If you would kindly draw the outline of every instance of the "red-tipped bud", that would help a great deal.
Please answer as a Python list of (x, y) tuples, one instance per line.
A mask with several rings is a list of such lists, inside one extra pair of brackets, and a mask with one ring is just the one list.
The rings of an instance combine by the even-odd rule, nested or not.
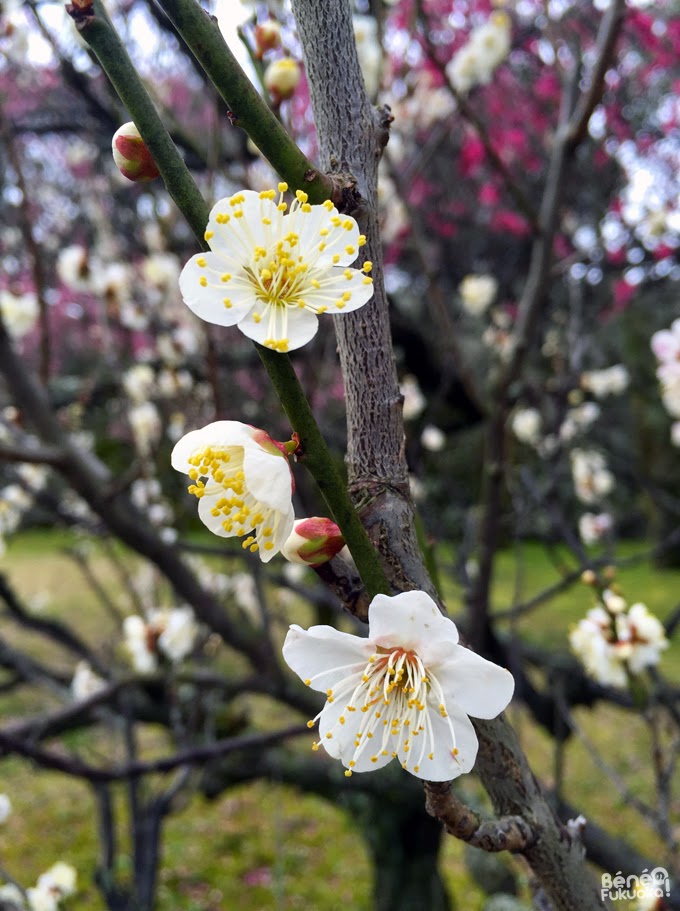
[(255, 31), (256, 53), (258, 58), (262, 58), (265, 52), (277, 48), (281, 46), (281, 26), (276, 20), (270, 19), (257, 26)]
[(281, 551), (282, 555), (290, 562), (314, 567), (319, 566), (335, 557), (344, 546), (345, 542), (337, 525), (329, 519), (321, 517), (299, 519), (294, 522), (293, 530)]
[(272, 96), (273, 100), (277, 103), (292, 96), (296, 87), (300, 81), (301, 75), (300, 68), (297, 62), (291, 58), (285, 58), (272, 62), (267, 68), (264, 75), (264, 82), (265, 86)]
[(113, 136), (112, 147), (114, 162), (125, 177), (134, 182), (140, 182), (152, 180), (159, 176), (159, 171), (149, 151), (141, 137), (134, 123), (130, 122), (120, 127)]

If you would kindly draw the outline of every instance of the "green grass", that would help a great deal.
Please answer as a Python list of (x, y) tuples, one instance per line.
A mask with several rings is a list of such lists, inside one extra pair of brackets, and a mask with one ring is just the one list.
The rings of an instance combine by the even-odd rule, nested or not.
[[(230, 790), (215, 802), (188, 796), (167, 823), (158, 895), (158, 911), (216, 911), (235, 907), (242, 911), (285, 911), (301, 908), (361, 911), (371, 910), (371, 872), (365, 845), (347, 812), (329, 803), (276, 783), (262, 782)], [(16, 811), (0, 831), (0, 864), (28, 886), (57, 859), (72, 863), (79, 870), (79, 892), (68, 905), (71, 911), (103, 911), (104, 907), (92, 882), (98, 851), (92, 794), (86, 785), (56, 774), (43, 772), (16, 758), (3, 759), (0, 790), (10, 794)], [(63, 547), (74, 542), (43, 531), (14, 537), (2, 567), (26, 600), (48, 589), (52, 596), (43, 613), (73, 622), (82, 636), (93, 644), (111, 648), (118, 634), (112, 619), (91, 594), (75, 564), (63, 556)], [(656, 863), (663, 863), (662, 848), (654, 835), (611, 786), (606, 786), (587, 745), (574, 736), (566, 745), (564, 756), (564, 792), (591, 818), (623, 836)], [(649, 735), (642, 721), (614, 707), (602, 705), (575, 713), (578, 722), (637, 796), (646, 800), (652, 796)], [(565, 650), (569, 625), (583, 616), (592, 603), (592, 592), (580, 583), (517, 622), (520, 636), (536, 644)], [(641, 563), (621, 571), (617, 580), (629, 602), (643, 601), (663, 619), (677, 602), (680, 574)], [(444, 840), (442, 869), (461, 910), (478, 911), (484, 896), (470, 878), (463, 859), (464, 846), (450, 837)], [(555, 766), (552, 743), (520, 707), (511, 708), (511, 717), (536, 772), (548, 786), (554, 782)], [(518, 600), (524, 600), (558, 579), (541, 545), (528, 544), (523, 547), (523, 587)], [(35, 635), (18, 632), (4, 621), (3, 635), (67, 672), (74, 660)], [(499, 557), (494, 584), (494, 607), (499, 610), (509, 607), (516, 596), (515, 553), (504, 552)], [(48, 708), (53, 703), (41, 690), (26, 697), (1, 697), (2, 720)], [(117, 748), (101, 734), (96, 737), (77, 735), (78, 749), (92, 762)], [(117, 573), (102, 556), (94, 556), (97, 572), (121, 608), (126, 607)], [(663, 670), (678, 680), (678, 644), (664, 655)], [(269, 709), (254, 699), (256, 717), (266, 722)], [(164, 744), (151, 730), (148, 741), (157, 753)], [(471, 775), (464, 786), (475, 799), (479, 789)], [(620, 552), (625, 556), (642, 548), (639, 544), (625, 544)], [(124, 818), (123, 792), (118, 793), (117, 807)], [(451, 590), (454, 611), (456, 592)]]

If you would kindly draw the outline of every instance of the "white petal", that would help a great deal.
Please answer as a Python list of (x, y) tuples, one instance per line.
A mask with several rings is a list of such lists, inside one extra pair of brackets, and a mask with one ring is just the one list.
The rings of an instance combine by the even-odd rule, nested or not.
[[(191, 258), (182, 271), (179, 282), (180, 290), (185, 303), (199, 318), (217, 325), (231, 326), (243, 317), (244, 311), (253, 306), (256, 300), (255, 295), (248, 283), (236, 275), (226, 283), (221, 280), (221, 275), (232, 274), (228, 263), (216, 263), (216, 254), (200, 254)], [(198, 264), (204, 262), (208, 263), (211, 256), (213, 257), (210, 266), (203, 267)]]
[(318, 323), (316, 315), (308, 310), (295, 307), (284, 307), (258, 302), (251, 312), (239, 321), (239, 329), (249, 338), (263, 345), (271, 340), (278, 341), (287, 340), (287, 351), (295, 350), (310, 341), (316, 333), (318, 328)]
[(302, 680), (309, 679), (311, 688), (325, 692), (350, 675), (353, 669), (360, 673), (365, 667), (369, 657), (374, 651), (372, 643), (368, 640), (339, 631), (329, 626), (314, 626), (305, 631), (296, 625), (292, 625), (286, 637), (283, 648), (283, 659)]
[(202, 428), (187, 433), (176, 443), (171, 455), (172, 468), (187, 473), (190, 467), (188, 460), (196, 451), (207, 446), (217, 446), (221, 447), (242, 446), (252, 443), (251, 428), (241, 422), (235, 421), (217, 421), (209, 424)]
[[(280, 235), (281, 215), (273, 202), (267, 199), (261, 200), (257, 191), (245, 190), (236, 195), (245, 197), (243, 203), (232, 206), (229, 198), (221, 199), (211, 210), (208, 226), (213, 235), (208, 242), (213, 250), (223, 252), (239, 259), (244, 265), (250, 262), (256, 246), (267, 247), (273, 230)], [(217, 223), (218, 214), (231, 216), (226, 224)], [(270, 228), (262, 223), (263, 216), (269, 218), (272, 223)], [(234, 211), (243, 210), (243, 217), (234, 218)]]
[(369, 623), (370, 637), (376, 644), (385, 648), (398, 647), (415, 650), (427, 668), (428, 648), (435, 644), (447, 643), (456, 644), (458, 640), (457, 628), (451, 620), (443, 616), (435, 603), (426, 592), (419, 591), (408, 591), (392, 597), (380, 594), (373, 599), (369, 608)]
[[(258, 554), (263, 563), (269, 562), (274, 556), (280, 552), (291, 532), (295, 521), (294, 510), (291, 502), (288, 507), (288, 510), (276, 513), (274, 521), (274, 534), (269, 538), (264, 537), (262, 533), (262, 524), (257, 530), (256, 535), (257, 541), (260, 546)], [(269, 541), (275, 546), (271, 549), (267, 550), (265, 545)]]
[(255, 498), (271, 508), (286, 514), (290, 508), (293, 491), (291, 471), (287, 459), (283, 454), (277, 455), (265, 451), (258, 447), (246, 447), (244, 454), (244, 469), (247, 487)]
[[(404, 753), (403, 749), (399, 751), (399, 762), (407, 761), (407, 771), (421, 779), (435, 781), (448, 781), (470, 771), (474, 765), (478, 749), (478, 740), (472, 724), (466, 714), (455, 706), (447, 706), (448, 718), (442, 717), (438, 709), (428, 704), (428, 715), (434, 741), (433, 758), (429, 759), (427, 753), (420, 759), (422, 746), (420, 738), (425, 736), (425, 730), (411, 740), (411, 747), (408, 753)], [(458, 754), (453, 757), (454, 740)], [(452, 736), (449, 723), (453, 726), (454, 738)], [(417, 764), (418, 771), (413, 770)]]
[[(369, 277), (355, 269), (340, 270), (334, 269), (323, 274), (323, 278), (317, 278), (321, 285), (319, 289), (310, 288), (305, 291), (304, 299), (308, 307), (317, 310), (319, 306), (325, 307), (328, 313), (336, 315), (353, 311), (361, 307), (372, 298), (374, 291), (372, 281), (364, 282)], [(349, 300), (344, 300), (343, 295), (350, 294)], [(345, 273), (350, 276), (349, 280)], [(314, 274), (312, 278), (318, 277)]]
[(476, 718), (489, 719), (494, 718), (508, 706), (514, 691), (514, 678), (509, 671), (483, 658), (463, 646), (450, 646), (445, 659), (440, 662), (431, 659), (427, 666), (441, 685), (446, 707), (455, 704), (468, 714)]

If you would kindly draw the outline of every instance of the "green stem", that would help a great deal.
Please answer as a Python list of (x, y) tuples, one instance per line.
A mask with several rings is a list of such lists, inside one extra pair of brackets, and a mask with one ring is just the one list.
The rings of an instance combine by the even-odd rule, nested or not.
[[(94, 1), (95, 16), (89, 15), (78, 22), (79, 31), (90, 46), (130, 114), (153, 157), (170, 194), (189, 224), (202, 249), (208, 249), (204, 234), (209, 215), (208, 207), (164, 126), (120, 39), (99, 0)], [(369, 596), (390, 591), (379, 558), (354, 508), (343, 480), (334, 464), (288, 356), (256, 346), (263, 364), (274, 386), (294, 430), (298, 433), (304, 453), (303, 461), (318, 485), (354, 559)], [(193, 7), (181, 21), (183, 28), (194, 29), (194, 19), (198, 22), (195, 41), (209, 59), (213, 55), (230, 59), (254, 94), (253, 107), (265, 109), (278, 129), (283, 130), (231, 56), (214, 24), (196, 4), (182, 0), (163, 0), (164, 5), (181, 9)], [(295, 187), (301, 184), (290, 170), (291, 165), (285, 147), (273, 143), (275, 166), (280, 175)], [(306, 186), (311, 199), (313, 187), (320, 201), (329, 197), (322, 194), (322, 180)], [(286, 147), (292, 144), (306, 166), (310, 165), (284, 131)], [(231, 73), (228, 63), (223, 70), (217, 67), (225, 79)], [(279, 167), (277, 155), (280, 150), (286, 167)], [(260, 124), (259, 114), (251, 119)], [(249, 109), (244, 101), (243, 114)]]
[(334, 520), (340, 528), (367, 591), (371, 597), (379, 593), (389, 594), (390, 590), (377, 553), (370, 540), (349, 497), (345, 482), (335, 465), (314, 417), (307, 399), (288, 356), (256, 345), (258, 353), (294, 430), (298, 434), (303, 453), (302, 462), (315, 480), (332, 514)]
[(76, 18), (77, 26), (81, 35), (91, 48), (131, 117), (158, 167), (168, 192), (186, 219), (201, 244), (207, 249), (203, 236), (210, 211), (157, 112), (155, 107), (121, 40), (100, 1), (94, 0), (94, 14)]
[(238, 120), (238, 126), (242, 128), (281, 177), (294, 189), (302, 189), (308, 193), (311, 204), (319, 204), (332, 196), (332, 182), (317, 170), (312, 162), (308, 160), (258, 93), (224, 40), (216, 23), (195, 0), (159, 0), (160, 4), (222, 97)]

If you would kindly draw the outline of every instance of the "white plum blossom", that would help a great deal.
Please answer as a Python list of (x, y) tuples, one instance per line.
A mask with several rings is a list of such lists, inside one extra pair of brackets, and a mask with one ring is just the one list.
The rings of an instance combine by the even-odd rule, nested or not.
[(472, 30), (467, 41), (456, 53), (446, 66), (446, 73), (452, 85), (460, 92), (465, 93), (475, 86), (489, 84), (495, 70), (507, 57), (511, 49), (511, 21), (506, 12), (494, 11), (486, 22)]
[(162, 426), (161, 417), (157, 407), (153, 402), (147, 401), (132, 406), (128, 412), (128, 416), (136, 449), (142, 457), (148, 457), (160, 437)]
[(377, 21), (374, 16), (355, 14), (353, 18), (353, 28), (359, 61), (368, 95), (373, 98), (377, 93), (379, 88), (382, 56), (382, 49), (378, 40)]
[(591, 392), (595, 398), (600, 399), (620, 394), (627, 389), (630, 381), (630, 376), (626, 367), (620, 363), (605, 369), (588, 371), (581, 375), (581, 386), (586, 390)]
[(58, 898), (51, 891), (36, 886), (26, 890), (29, 911), (58, 911)]
[(278, 204), (274, 189), (259, 193), (246, 190), (218, 202), (212, 209), (205, 236), (212, 251), (192, 256), (180, 275), (180, 288), (185, 302), (196, 315), (209, 322), (225, 326), (237, 325), (246, 336), (270, 349), (283, 352), (295, 349), (310, 341), (318, 329), (317, 315), (329, 311), (335, 314), (345, 313), (363, 306), (372, 296), (371, 262), (365, 262), (361, 269), (350, 268), (365, 241), (354, 218), (340, 214), (329, 200), (321, 205), (310, 205), (304, 192), (298, 190), (289, 212), (282, 196), (288, 185), (280, 183)]
[(6, 290), (0, 290), (0, 313), (3, 322), (10, 336), (14, 339), (22, 338), (31, 331), (37, 320), (39, 313), (38, 301), (36, 295), (30, 292), (19, 294), (14, 294)]
[(77, 663), (71, 685), (71, 692), (72, 696), (75, 701), (81, 701), (90, 698), (105, 689), (107, 685), (106, 681), (94, 672), (89, 662), (84, 660)]
[(137, 615), (130, 615), (124, 619), (123, 624), (124, 646), (130, 658), (134, 670), (141, 674), (149, 674), (157, 670), (158, 662), (155, 638), (144, 619)]
[(426, 451), (437, 452), (442, 451), (446, 443), (446, 437), (443, 431), (434, 425), (429, 424), (423, 430), (421, 436), (421, 444)]
[(594, 423), (599, 419), (601, 412), (600, 406), (594, 402), (585, 402), (572, 408), (568, 409), (566, 416), (559, 430), (559, 437), (562, 442), (569, 442), (577, 436), (583, 433)]
[(468, 274), (459, 285), (459, 292), (463, 307), (468, 313), (474, 316), (481, 316), (489, 307), (497, 294), (498, 284), (494, 276), (483, 274)]
[(587, 615), (570, 631), (569, 638), (571, 648), (583, 664), (587, 674), (601, 684), (621, 688), (627, 687), (630, 674), (639, 674), (646, 668), (658, 664), (661, 652), (669, 646), (663, 625), (642, 603), (637, 603), (628, 608), (626, 601), (618, 594), (606, 589), (602, 597), (602, 604), (588, 611)]
[(11, 814), (12, 810), (12, 806), (10, 798), (5, 793), (0, 793), (0, 824), (5, 823)]
[(600, 541), (610, 533), (613, 527), (613, 519), (609, 513), (584, 513), (579, 520), (579, 534), (583, 543), (589, 546)]
[(292, 504), (293, 480), (283, 445), (275, 442), (263, 431), (237, 421), (218, 421), (185, 435), (174, 447), (171, 458), (172, 466), (177, 470), (189, 474), (192, 481), (187, 490), (199, 499), (199, 517), (214, 534), (225, 537), (237, 536), (244, 538), (242, 548), (258, 553), (263, 562), (267, 562), (280, 550), (293, 529), (294, 513)]
[(514, 681), (510, 673), (459, 644), (456, 624), (441, 614), (433, 600), (423, 591), (410, 591), (391, 597), (377, 594), (369, 608), (369, 638), (356, 637), (327, 626), (315, 626), (306, 631), (292, 624), (283, 647), (284, 659), (309, 687), (327, 694), (326, 704), (309, 726), (319, 721), (319, 743), (331, 757), (340, 759), (347, 770), (345, 775), (379, 769), (397, 757), (404, 769), (423, 780), (448, 781), (473, 769), (479, 743), (468, 716), (491, 719), (505, 709), (513, 695)]
[(151, 612), (149, 617), (150, 625), (157, 635), (157, 646), (160, 652), (172, 662), (180, 662), (193, 651), (200, 631), (200, 627), (196, 620), (193, 610), (189, 606), (177, 608), (155, 610)]
[(403, 404), (403, 420), (411, 420), (417, 418), (423, 411), (427, 404), (417, 379), (415, 376), (409, 374), (404, 376), (400, 383), (400, 391), (404, 399)]
[(535, 446), (539, 443), (541, 438), (542, 422), (540, 412), (534, 408), (522, 408), (515, 411), (511, 421), (512, 432), (519, 441), (528, 445)]
[(77, 886), (77, 872), (73, 866), (62, 861), (58, 861), (44, 873), (39, 876), (36, 885), (37, 888), (49, 892), (55, 896), (58, 900), (62, 898), (67, 897), (75, 893)]
[(9, 903), (9, 907), (12, 909), (15, 907), (23, 911), (26, 907), (24, 896), (18, 886), (12, 883), (7, 883), (0, 886), (0, 902)]
[(607, 463), (603, 454), (593, 450), (574, 449), (571, 453), (571, 467), (576, 496), (582, 502), (588, 505), (597, 503), (609, 494), (614, 489), (614, 477), (607, 467)]

